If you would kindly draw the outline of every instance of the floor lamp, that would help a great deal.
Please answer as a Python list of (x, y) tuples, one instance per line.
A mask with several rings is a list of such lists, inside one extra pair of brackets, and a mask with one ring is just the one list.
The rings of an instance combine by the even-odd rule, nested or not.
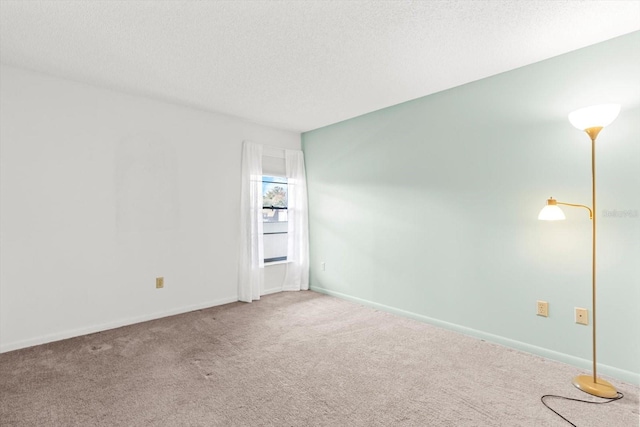
[(568, 117), (572, 125), (588, 134), (591, 140), (592, 191), (592, 203), (591, 208), (584, 205), (560, 202), (552, 198), (547, 200), (547, 204), (539, 214), (538, 219), (543, 220), (564, 220), (565, 216), (558, 205), (563, 205), (588, 209), (592, 225), (592, 341), (593, 375), (580, 375), (573, 379), (573, 384), (581, 390), (593, 395), (606, 398), (613, 398), (617, 396), (617, 392), (613, 385), (604, 380), (597, 378), (596, 349), (596, 194), (595, 153), (595, 141), (600, 131), (614, 121), (619, 114), (620, 106), (616, 104), (607, 104), (583, 108), (570, 113)]

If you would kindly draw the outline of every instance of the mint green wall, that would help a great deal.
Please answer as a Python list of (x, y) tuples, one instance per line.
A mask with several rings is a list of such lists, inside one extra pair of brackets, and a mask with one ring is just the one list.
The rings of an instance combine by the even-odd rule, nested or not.
[[(590, 140), (568, 123), (567, 113), (580, 107), (605, 102), (622, 103), (620, 118), (602, 132), (597, 143), (598, 203), (598, 354), (602, 373), (635, 383), (640, 382), (640, 87), (640, 33), (634, 33), (581, 50), (303, 134), (309, 192), (312, 289), (354, 300), (589, 369), (591, 357), (590, 328), (573, 323), (574, 306), (591, 308), (590, 223), (585, 210), (564, 208), (568, 221), (548, 223), (535, 219), (549, 196), (565, 202), (590, 204)], [(547, 319), (534, 315), (537, 299), (549, 301), (550, 315)], [(603, 210), (634, 211), (634, 217), (604, 217)]]

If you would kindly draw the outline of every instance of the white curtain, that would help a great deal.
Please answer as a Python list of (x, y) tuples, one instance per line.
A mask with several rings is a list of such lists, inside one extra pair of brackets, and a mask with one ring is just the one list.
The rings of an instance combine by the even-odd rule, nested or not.
[(263, 226), (262, 211), (262, 146), (246, 141), (243, 146), (242, 163), (241, 207), (240, 218), (240, 234), (241, 238), (239, 260), (239, 279), (238, 300), (246, 302), (259, 299), (264, 280)]
[(284, 291), (303, 290), (309, 289), (309, 244), (308, 221), (308, 208), (306, 178), (303, 153), (301, 151), (285, 150), (286, 173), (288, 182), (288, 236), (287, 267), (283, 287)]

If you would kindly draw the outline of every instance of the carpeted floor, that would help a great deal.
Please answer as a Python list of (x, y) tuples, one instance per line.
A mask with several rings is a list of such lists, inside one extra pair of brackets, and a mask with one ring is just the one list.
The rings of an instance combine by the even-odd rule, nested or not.
[[(12, 352), (0, 355), (0, 426), (532, 426), (569, 426), (540, 403), (540, 395), (551, 393), (586, 399), (592, 398), (571, 386), (570, 379), (580, 372), (576, 368), (317, 293), (307, 291), (274, 294), (251, 304), (235, 303)], [(639, 388), (612, 379), (625, 398), (602, 406), (565, 401), (549, 402), (578, 426), (635, 427), (639, 425)]]

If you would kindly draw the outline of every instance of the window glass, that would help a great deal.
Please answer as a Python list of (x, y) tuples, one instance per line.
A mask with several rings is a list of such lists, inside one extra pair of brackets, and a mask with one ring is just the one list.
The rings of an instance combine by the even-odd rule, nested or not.
[(263, 200), (263, 209), (262, 213), (263, 219), (264, 263), (280, 261), (285, 261), (287, 258), (287, 246), (288, 214), (287, 207), (288, 202), (287, 193), (288, 190), (287, 179), (283, 177), (263, 176), (262, 184)]
[(263, 193), (263, 207), (274, 208), (272, 207), (287, 208), (287, 191), (288, 187), (286, 178), (263, 176), (263, 181), (262, 185)]

